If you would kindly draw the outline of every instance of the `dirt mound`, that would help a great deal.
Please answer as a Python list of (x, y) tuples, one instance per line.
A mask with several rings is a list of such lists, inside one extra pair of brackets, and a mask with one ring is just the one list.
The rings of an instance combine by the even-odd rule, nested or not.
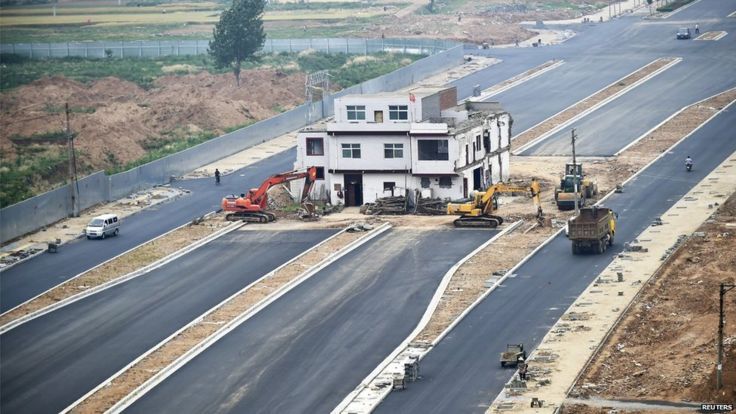
[(81, 164), (97, 169), (121, 165), (142, 157), (149, 150), (165, 145), (167, 141), (184, 138), (188, 135), (203, 131), (221, 134), (227, 129), (269, 117), (303, 103), (303, 75), (299, 73), (286, 74), (274, 69), (245, 70), (241, 74), (241, 86), (236, 88), (233, 74), (212, 74), (205, 72), (180, 76), (171, 75), (158, 78), (150, 90), (145, 90), (134, 83), (111, 77), (105, 78), (86, 84), (58, 76), (40, 79), (0, 96), (0, 121), (4, 127), (0, 133), (0, 149), (11, 159), (18, 153), (10, 138), (14, 136), (30, 137), (36, 134), (62, 131), (64, 127), (64, 104), (69, 103), (71, 110), (71, 126), (76, 135), (75, 141)]

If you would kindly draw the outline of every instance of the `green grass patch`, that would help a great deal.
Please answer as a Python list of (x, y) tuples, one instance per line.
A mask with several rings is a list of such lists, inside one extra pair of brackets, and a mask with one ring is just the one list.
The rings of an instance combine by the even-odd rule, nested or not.
[(56, 131), (52, 131), (34, 134), (29, 136), (17, 135), (13, 135), (9, 138), (12, 143), (19, 146), (29, 146), (35, 144), (65, 144), (68, 138), (67, 133), (63, 130), (58, 130)]
[(68, 166), (67, 153), (61, 149), (47, 149), (34, 147), (25, 150), (19, 149), (18, 155), (14, 161), (7, 161), (8, 157), (3, 154), (0, 161), (0, 209), (31, 197), (41, 191), (49, 190), (48, 180), (56, 180), (60, 177), (65, 177)]
[(676, 0), (664, 6), (658, 7), (656, 10), (659, 12), (671, 12), (687, 4), (692, 2), (694, 0)]
[(372, 6), (376, 7), (396, 7), (403, 8), (410, 4), (409, 2), (399, 2), (383, 3), (371, 5), (370, 3), (358, 2), (337, 2), (316, 2), (272, 3), (268, 4), (266, 10), (272, 11), (293, 10), (314, 10), (347, 9), (355, 9), (357, 10)]

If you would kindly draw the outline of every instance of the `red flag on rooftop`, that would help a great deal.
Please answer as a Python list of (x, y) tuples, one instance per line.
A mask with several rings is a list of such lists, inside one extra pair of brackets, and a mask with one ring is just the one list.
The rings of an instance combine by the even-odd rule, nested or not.
[(416, 99), (414, 94), (410, 92), (409, 97), (410, 102), (414, 103)]

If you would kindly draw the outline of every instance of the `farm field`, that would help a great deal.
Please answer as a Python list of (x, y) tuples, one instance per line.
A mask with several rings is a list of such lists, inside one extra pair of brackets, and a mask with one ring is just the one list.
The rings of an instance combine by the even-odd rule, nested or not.
[[(410, 1), (392, 0), (366, 2), (354, 0), (329, 1), (325, 0), (303, 3), (292, 0), (284, 0), (268, 4), (264, 19), (264, 27), (269, 38), (368, 37), (434, 38), (479, 43), (507, 43), (528, 38), (534, 35), (517, 24), (522, 21), (575, 17), (605, 5), (597, 0), (574, 0), (553, 3), (530, 0), (511, 2), (499, 0), (436, 0), (431, 8), (428, 1), (414, 0)], [(209, 1), (197, 2), (176, 2), (136, 6), (137, 2), (129, 2), (119, 6), (113, 2), (89, 3), (62, 2), (55, 8), (50, 4), (27, 6), (0, 7), (0, 34), (4, 43), (47, 42), (52, 38), (56, 41), (205, 39), (211, 36), (213, 26), (225, 4)]]

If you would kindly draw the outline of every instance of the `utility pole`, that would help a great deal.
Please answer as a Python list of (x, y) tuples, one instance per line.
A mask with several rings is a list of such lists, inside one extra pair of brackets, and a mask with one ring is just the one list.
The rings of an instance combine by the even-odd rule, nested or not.
[(574, 192), (574, 196), (575, 216), (577, 217), (579, 214), (579, 204), (578, 191), (579, 187), (577, 170), (576, 155), (575, 148), (576, 136), (576, 132), (574, 127), (571, 132), (572, 146), (573, 171)]
[(71, 130), (70, 123), (70, 111), (68, 101), (65, 105), (66, 126), (66, 130), (68, 149), (70, 189), (71, 200), (72, 204), (72, 217), (79, 217), (78, 188), (78, 184), (76, 170), (76, 160), (73, 140), (74, 136)]
[(724, 297), (727, 292), (735, 288), (736, 288), (736, 284), (727, 284), (721, 283), (720, 286), (719, 299), (720, 303), (718, 331), (718, 350), (717, 373), (717, 380), (716, 389), (718, 390), (722, 388), (722, 373), (723, 351), (723, 339), (724, 321), (725, 317), (724, 312)]

